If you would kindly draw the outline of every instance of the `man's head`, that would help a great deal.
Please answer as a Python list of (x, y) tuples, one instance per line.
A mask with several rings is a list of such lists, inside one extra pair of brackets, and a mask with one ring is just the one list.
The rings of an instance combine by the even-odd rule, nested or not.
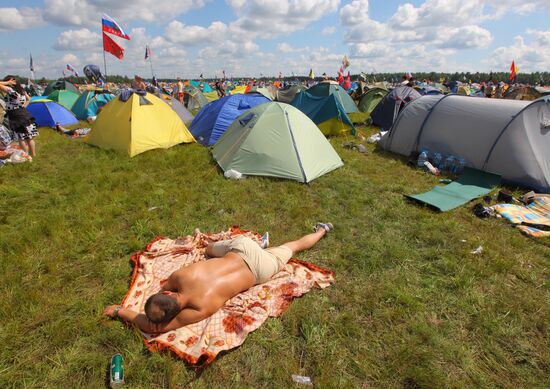
[(24, 93), (24, 90), (20, 83), (19, 83), (14, 75), (8, 75), (2, 80), (5, 81), (11, 81), (11, 80), (15, 81), (15, 85), (12, 86), (12, 87), (17, 93), (22, 94)]
[(169, 294), (160, 292), (149, 297), (145, 305), (145, 313), (149, 320), (156, 324), (169, 323), (181, 310), (175, 298)]

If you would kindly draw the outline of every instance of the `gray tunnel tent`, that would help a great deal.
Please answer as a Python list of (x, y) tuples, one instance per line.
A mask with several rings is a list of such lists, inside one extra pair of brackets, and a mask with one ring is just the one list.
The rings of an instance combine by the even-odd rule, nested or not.
[(550, 99), (540, 99), (532, 102), (511, 100), (489, 99), (456, 95), (427, 95), (410, 103), (400, 114), (395, 123), (379, 142), (383, 149), (406, 156), (425, 148), (435, 152), (460, 156), (466, 160), (466, 165), (484, 171), (500, 174), (505, 182), (531, 188), (544, 193), (550, 192)]

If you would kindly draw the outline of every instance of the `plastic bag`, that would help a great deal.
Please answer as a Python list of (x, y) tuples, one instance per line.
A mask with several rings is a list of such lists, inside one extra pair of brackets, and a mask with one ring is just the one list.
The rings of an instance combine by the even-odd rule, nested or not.
[(9, 161), (12, 163), (19, 163), (28, 162), (32, 161), (32, 159), (25, 151), (21, 150), (17, 150), (10, 156)]

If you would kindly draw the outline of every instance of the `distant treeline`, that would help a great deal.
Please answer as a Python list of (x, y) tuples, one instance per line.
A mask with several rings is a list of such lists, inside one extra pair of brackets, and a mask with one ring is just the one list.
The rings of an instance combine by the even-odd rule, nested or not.
[[(466, 72), (445, 73), (435, 72), (418, 72), (420, 73), (413, 73), (413, 78), (419, 81), (428, 80), (435, 82), (449, 81), (476, 82), (488, 81), (499, 82), (509, 82), (509, 72), (503, 72), (484, 73), (478, 72), (474, 73)], [(352, 74), (350, 79), (353, 81), (361, 80), (369, 82), (377, 82), (381, 81), (396, 82), (401, 81), (405, 72), (390, 73)], [(546, 85), (550, 84), (550, 72), (536, 72), (532, 73), (518, 73), (515, 79), (515, 83), (534, 84), (542, 83)], [(131, 83), (132, 79), (126, 76), (115, 75), (107, 76), (107, 82), (120, 83)], [(304, 81), (308, 80), (308, 76), (285, 76), (280, 79), (288, 82), (297, 81)], [(66, 77), (66, 80), (72, 83), (81, 84), (88, 82), (86, 77)], [(263, 77), (259, 78), (254, 78), (258, 81), (272, 81), (278, 79), (277, 77)], [(49, 83), (54, 80), (44, 78), (36, 79), (36, 83), (43, 84)], [(249, 77), (232, 78), (236, 81), (246, 81), (252, 79)], [(26, 83), (28, 78), (16, 76), (21, 83)], [(173, 82), (177, 81), (174, 79), (169, 79), (159, 78), (158, 81)], [(215, 81), (214, 79), (203, 79), (208, 82)], [(323, 77), (316, 77), (315, 80), (321, 80)]]

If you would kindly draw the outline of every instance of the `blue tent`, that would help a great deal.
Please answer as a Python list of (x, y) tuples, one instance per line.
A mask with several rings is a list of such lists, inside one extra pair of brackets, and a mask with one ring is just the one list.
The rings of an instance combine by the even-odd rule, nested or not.
[(35, 119), (37, 126), (45, 126), (54, 127), (58, 123), (63, 126), (77, 124), (78, 121), (72, 112), (71, 112), (64, 107), (53, 101), (38, 101), (30, 103), (26, 108)]
[(422, 95), (438, 95), (443, 94), (441, 90), (432, 86), (426, 86), (417, 91)]
[(202, 108), (198, 113), (191, 124), (190, 131), (197, 141), (205, 146), (209, 146), (215, 144), (219, 138), (227, 129), (231, 125), (233, 121), (245, 111), (255, 106), (263, 103), (270, 102), (269, 99), (260, 94), (234, 94), (211, 102)]
[(207, 93), (215, 91), (211, 88), (209, 84), (205, 82), (201, 82), (193, 80), (191, 80), (190, 83), (190, 85), (196, 87), (200, 89), (200, 86), (202, 83), (203, 89), (201, 90), (203, 93)]
[(320, 128), (324, 135), (330, 135), (355, 134), (355, 129), (353, 124), (346, 112), (341, 100), (337, 94), (333, 93), (326, 96), (316, 96), (311, 94), (307, 91), (302, 91), (296, 95), (291, 104), (305, 114)]
[(99, 108), (105, 105), (114, 98), (114, 94), (100, 92), (91, 90), (84, 93), (78, 98), (71, 109), (77, 118), (81, 120), (85, 120), (89, 117), (96, 116)]

